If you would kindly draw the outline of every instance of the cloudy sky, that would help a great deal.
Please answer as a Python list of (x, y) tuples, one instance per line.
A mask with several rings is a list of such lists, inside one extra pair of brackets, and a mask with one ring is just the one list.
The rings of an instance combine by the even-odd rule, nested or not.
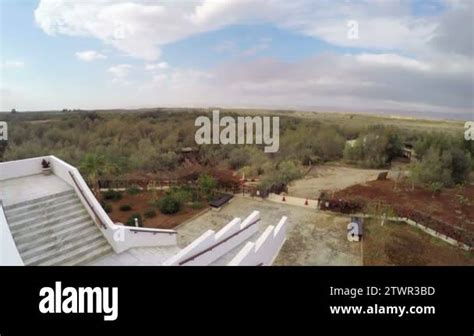
[(473, 0), (174, 0), (51, 0), (31, 1), (0, 0), (1, 6), (1, 103), (0, 110), (35, 110), (73, 108), (105, 108), (161, 106), (221, 106), (353, 110), (376, 109), (428, 113), (434, 117), (449, 114), (456, 118), (474, 116)]

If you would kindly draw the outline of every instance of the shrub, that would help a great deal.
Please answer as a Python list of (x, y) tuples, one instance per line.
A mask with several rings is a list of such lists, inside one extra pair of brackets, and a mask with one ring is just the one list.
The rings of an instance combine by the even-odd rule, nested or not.
[(238, 147), (234, 149), (229, 153), (229, 160), (228, 160), (230, 168), (234, 169), (238, 169), (246, 165), (250, 162), (250, 155), (247, 149), (242, 147)]
[(204, 174), (199, 176), (198, 181), (197, 181), (201, 196), (204, 196), (202, 195), (203, 193), (206, 198), (212, 197), (214, 191), (217, 186), (216, 180), (212, 177), (208, 175)]
[(143, 221), (141, 215), (137, 213), (136, 213), (129, 217), (129, 218), (126, 223), (127, 226), (135, 226), (135, 220), (136, 218), (138, 222), (138, 226), (142, 226), (143, 225)]
[(177, 213), (180, 209), (180, 203), (170, 195), (167, 195), (160, 200), (160, 206), (159, 204), (160, 211), (164, 214), (173, 214)]
[(135, 195), (141, 192), (141, 190), (139, 186), (133, 185), (131, 186), (126, 190), (129, 195)]
[(172, 197), (176, 200), (182, 205), (192, 200), (193, 199), (193, 195), (192, 191), (187, 189), (184, 187), (178, 188), (174, 187), (169, 191), (166, 194)]
[(147, 209), (144, 213), (144, 216), (147, 218), (153, 218), (157, 216), (156, 211), (152, 208)]
[(103, 194), (104, 200), (117, 201), (121, 199), (122, 199), (122, 193), (114, 190), (108, 190)]
[(132, 206), (128, 204), (123, 204), (125, 205), (121, 205), (119, 209), (121, 210), (119, 211), (124, 211), (124, 212), (132, 210)]

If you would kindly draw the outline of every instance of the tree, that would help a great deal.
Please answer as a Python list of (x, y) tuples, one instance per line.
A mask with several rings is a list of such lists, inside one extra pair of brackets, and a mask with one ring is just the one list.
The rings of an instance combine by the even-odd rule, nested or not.
[(347, 161), (351, 161), (368, 168), (379, 168), (384, 166), (394, 158), (401, 155), (403, 146), (402, 142), (400, 137), (395, 129), (378, 126), (369, 129), (369, 131), (359, 137), (353, 146), (347, 145), (344, 151), (344, 157)]
[(237, 147), (232, 150), (229, 154), (229, 164), (231, 169), (238, 169), (248, 164), (250, 159), (250, 155), (246, 148), (241, 147)]
[(160, 211), (164, 214), (173, 214), (177, 213), (180, 209), (180, 205), (179, 201), (174, 198), (174, 197), (170, 195), (166, 195), (159, 201), (159, 205)]
[(215, 189), (217, 185), (217, 184), (214, 178), (206, 174), (203, 174), (199, 176), (198, 181), (198, 188), (199, 196), (202, 197), (204, 196), (208, 198), (213, 195)]
[(411, 171), (412, 178), (414, 182), (423, 184), (429, 186), (432, 190), (431, 186), (436, 187), (448, 187), (453, 185), (452, 172), (452, 155), (447, 151), (442, 152), (438, 149), (431, 147), (420, 162), (412, 166)]
[(313, 152), (324, 161), (340, 159), (342, 157), (345, 144), (345, 138), (338, 133), (334, 128), (325, 128), (316, 133), (315, 141), (315, 147)]
[(273, 168), (273, 169), (265, 173), (265, 176), (260, 183), (259, 188), (262, 191), (270, 191), (272, 192), (284, 190), (288, 184), (292, 181), (301, 177), (302, 175), (300, 169), (291, 161), (284, 161), (279, 164), (277, 168)]
[(114, 173), (117, 171), (117, 167), (109, 163), (105, 159), (102, 155), (92, 154), (86, 154), (82, 161), (80, 165), (80, 170), (85, 174), (87, 179), (89, 183), (92, 187), (93, 192), (98, 199), (100, 199), (100, 195), (99, 178), (104, 175)]

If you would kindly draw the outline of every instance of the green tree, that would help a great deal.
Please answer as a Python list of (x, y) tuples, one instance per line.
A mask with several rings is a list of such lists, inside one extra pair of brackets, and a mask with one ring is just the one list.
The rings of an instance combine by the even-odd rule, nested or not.
[(117, 167), (111, 164), (105, 160), (104, 156), (95, 154), (86, 154), (83, 159), (80, 165), (80, 170), (85, 174), (88, 181), (91, 186), (94, 193), (99, 200), (100, 198), (99, 178), (106, 174), (111, 174), (117, 172)]
[(205, 197), (209, 198), (213, 195), (214, 191), (217, 186), (216, 180), (212, 177), (206, 174), (201, 174), (203, 175), (200, 175), (197, 182), (198, 182), (198, 190), (200, 198)]

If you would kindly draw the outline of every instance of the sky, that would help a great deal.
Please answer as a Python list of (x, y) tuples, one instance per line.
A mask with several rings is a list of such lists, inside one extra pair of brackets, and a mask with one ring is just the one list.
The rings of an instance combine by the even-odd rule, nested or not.
[(191, 107), (249, 107), (355, 111), (402, 111), (406, 114), (474, 119), (474, 1), (465, 0), (168, 0), (0, 0), (1, 19), (0, 80), (0, 110), (98, 109), (170, 106)]

